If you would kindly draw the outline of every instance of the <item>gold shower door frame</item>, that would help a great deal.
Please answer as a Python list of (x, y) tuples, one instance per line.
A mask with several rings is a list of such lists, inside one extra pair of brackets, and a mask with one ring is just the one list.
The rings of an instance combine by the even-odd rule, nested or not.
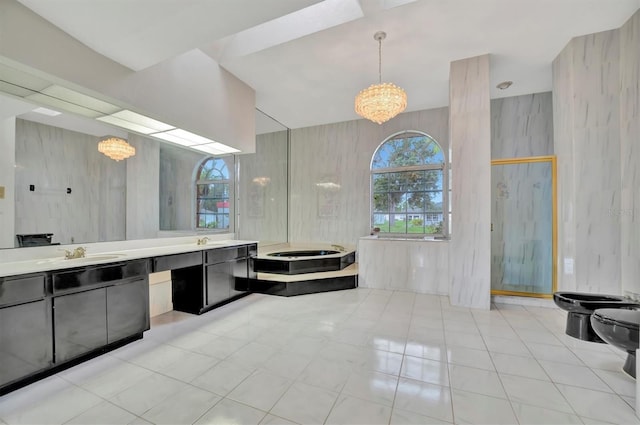
[[(540, 298), (552, 298), (553, 294), (557, 289), (557, 197), (557, 163), (555, 154), (548, 156), (526, 157), (520, 158), (498, 159), (491, 161), (491, 165), (508, 165), (528, 163), (550, 162), (551, 166), (552, 190), (552, 236), (552, 250), (551, 254), (552, 266), (551, 270), (552, 274), (551, 278), (552, 286), (550, 294), (540, 294), (534, 293), (491, 289), (491, 295), (504, 295)], [(493, 231), (493, 221), (491, 225)]]

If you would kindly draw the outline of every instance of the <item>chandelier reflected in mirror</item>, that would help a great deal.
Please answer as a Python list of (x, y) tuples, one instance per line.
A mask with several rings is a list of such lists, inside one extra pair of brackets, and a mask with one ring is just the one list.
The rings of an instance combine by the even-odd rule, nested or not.
[(355, 110), (357, 114), (376, 123), (381, 124), (389, 120), (405, 110), (407, 103), (407, 96), (404, 90), (392, 83), (382, 83), (381, 72), (381, 46), (382, 40), (386, 38), (386, 32), (379, 31), (374, 34), (374, 38), (379, 44), (379, 83), (362, 90), (355, 98)]
[(112, 159), (118, 161), (134, 156), (136, 151), (134, 147), (128, 144), (126, 140), (118, 137), (110, 136), (106, 136), (101, 138), (98, 144), (98, 151)]

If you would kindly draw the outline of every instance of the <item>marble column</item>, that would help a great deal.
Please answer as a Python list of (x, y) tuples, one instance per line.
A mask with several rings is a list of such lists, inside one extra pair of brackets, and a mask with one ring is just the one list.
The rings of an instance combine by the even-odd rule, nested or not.
[(136, 155), (125, 160), (126, 164), (126, 239), (156, 238), (159, 230), (159, 186), (160, 154), (159, 142), (155, 140), (136, 135), (130, 133), (128, 142), (136, 148)]
[(619, 111), (620, 81), (620, 41), (618, 29), (574, 38), (554, 61), (553, 70), (555, 147), (559, 168), (559, 252), (561, 260), (558, 277), (558, 288), (562, 290), (575, 290), (584, 292), (620, 294), (621, 200), (620, 118)]
[(640, 11), (638, 11), (620, 28), (620, 131), (621, 153), (621, 181), (622, 187), (620, 215), (621, 225), (621, 281), (623, 293), (636, 299), (640, 300), (640, 240), (640, 148), (638, 144), (640, 137)]
[(490, 71), (489, 54), (452, 62), (450, 69), (450, 119), (449, 123), (452, 177), (452, 223), (449, 261), (450, 279), (449, 296), (452, 305), (476, 308), (490, 309), (490, 239), (491, 151)]
[(0, 156), (0, 187), (4, 187), (4, 198), (0, 199), (0, 248), (13, 248), (15, 244), (15, 137), (16, 126), (14, 116), (0, 121), (0, 152), (3, 152)]
[(287, 179), (288, 167), (288, 137), (287, 130), (258, 135), (256, 139), (256, 154), (250, 154), (238, 155), (237, 160), (239, 164), (238, 198), (238, 229), (239, 239), (250, 240), (259, 240), (261, 244), (270, 244), (288, 241), (287, 229), (288, 183)]

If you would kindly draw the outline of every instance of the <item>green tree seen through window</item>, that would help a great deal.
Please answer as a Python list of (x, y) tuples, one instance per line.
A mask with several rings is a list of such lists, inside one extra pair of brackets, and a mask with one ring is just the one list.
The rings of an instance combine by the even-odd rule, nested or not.
[(372, 161), (372, 191), (373, 227), (380, 227), (382, 232), (397, 233), (442, 234), (444, 215), (443, 210), (443, 185), (444, 155), (438, 143), (426, 134), (414, 132), (405, 132), (389, 138), (377, 149)]

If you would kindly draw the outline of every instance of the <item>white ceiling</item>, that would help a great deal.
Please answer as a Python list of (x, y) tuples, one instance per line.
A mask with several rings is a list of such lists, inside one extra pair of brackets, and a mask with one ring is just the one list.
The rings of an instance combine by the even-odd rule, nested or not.
[[(491, 57), (492, 98), (551, 90), (551, 62), (572, 37), (620, 27), (640, 6), (639, 0), (245, 0), (18, 0), (23, 4), (96, 51), (134, 70), (139, 70), (193, 49), (200, 48), (232, 73), (256, 90), (256, 107), (288, 127), (295, 128), (357, 119), (352, 102), (358, 91), (377, 81), (378, 49), (372, 35), (380, 29), (389, 34), (382, 46), (382, 79), (396, 83), (408, 91), (408, 111), (448, 106), (448, 74), (451, 61), (488, 53)], [(513, 80), (513, 87), (504, 91), (495, 90), (495, 85), (502, 80)]]

